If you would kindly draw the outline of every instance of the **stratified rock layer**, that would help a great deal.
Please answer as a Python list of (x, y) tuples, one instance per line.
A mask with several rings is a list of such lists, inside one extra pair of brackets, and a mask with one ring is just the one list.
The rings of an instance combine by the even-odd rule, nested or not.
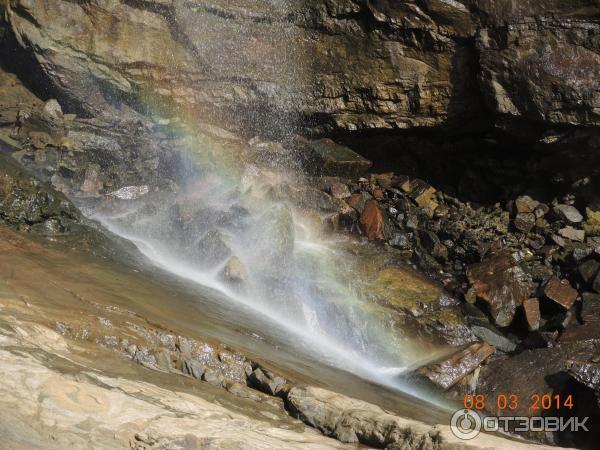
[(485, 99), (492, 117), (531, 120), (551, 124), (596, 125), (600, 122), (598, 4), (592, 0), (523, 2), (505, 0), (421, 1), (394, 1), (322, 0), (310, 3), (285, 1), (144, 1), (92, 0), (81, 4), (60, 0), (13, 0), (2, 5), (10, 32), (21, 47), (29, 51), (54, 89), (76, 109), (94, 114), (109, 111), (121, 101), (139, 110), (163, 113), (165, 106), (228, 119), (229, 125), (263, 125), (267, 119), (270, 128), (288, 128), (294, 119), (313, 118), (310, 127), (322, 129), (400, 129), (438, 126), (454, 119), (478, 118)]

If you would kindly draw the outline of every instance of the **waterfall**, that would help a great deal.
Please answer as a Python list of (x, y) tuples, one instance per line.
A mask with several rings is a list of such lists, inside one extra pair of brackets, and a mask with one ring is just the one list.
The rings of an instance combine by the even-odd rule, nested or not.
[[(298, 206), (284, 191), (307, 185), (294, 152), (284, 154), (281, 161), (270, 161), (266, 143), (257, 138), (250, 141), (215, 138), (214, 129), (198, 122), (195, 116), (179, 109), (168, 110), (167, 105), (149, 105), (185, 125), (178, 129), (180, 146), (188, 157), (175, 175), (177, 185), (154, 190), (132, 188), (115, 192), (93, 210), (93, 216), (114, 232), (134, 242), (143, 254), (157, 265), (178, 276), (218, 291), (231, 301), (250, 308), (262, 317), (287, 330), (298, 352), (372, 381), (405, 391), (415, 391), (397, 376), (422, 361), (431, 351), (431, 347), (418, 342), (402, 331), (389, 309), (375, 303), (362, 288), (361, 266), (371, 258), (358, 242), (340, 235), (330, 235), (321, 231), (321, 217)], [(260, 23), (252, 19), (248, 28), (216, 16), (204, 19), (202, 14), (196, 14), (194, 26), (204, 33), (211, 27), (231, 27), (230, 40), (221, 43), (208, 39), (195, 44), (198, 57), (206, 59), (217, 73), (226, 73), (228, 60), (234, 59), (237, 67), (246, 62), (249, 71), (262, 74), (265, 81), (254, 88), (271, 102), (265, 109), (282, 113), (266, 114), (262, 111), (248, 111), (253, 123), (263, 122), (259, 134), (284, 136), (297, 132), (297, 124), (286, 112), (286, 105), (300, 101), (311, 72), (288, 18), (294, 14), (290, 1), (270, 0), (276, 12), (274, 22), (278, 35), (261, 34), (252, 27)], [(243, 157), (246, 148), (253, 148), (249, 156)], [(232, 128), (225, 118), (223, 128)], [(256, 330), (268, 336), (270, 330)]]

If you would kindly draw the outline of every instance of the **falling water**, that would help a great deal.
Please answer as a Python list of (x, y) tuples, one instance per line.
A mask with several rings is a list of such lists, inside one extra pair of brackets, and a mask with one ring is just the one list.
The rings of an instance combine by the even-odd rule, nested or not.
[[(177, 177), (178, 186), (149, 192), (139, 189), (117, 191), (112, 198), (95, 209), (94, 216), (114, 232), (133, 241), (144, 254), (157, 265), (177, 275), (218, 291), (231, 301), (248, 306), (263, 317), (288, 330), (298, 352), (373, 381), (402, 390), (411, 390), (397, 376), (422, 360), (425, 347), (399, 331), (389, 311), (375, 304), (362, 290), (360, 248), (356, 243), (342, 236), (324, 235), (315, 223), (319, 219), (299, 208), (278, 191), (282, 186), (302, 185), (303, 181), (295, 176), (294, 161), (287, 160), (286, 167), (270, 167), (229, 157), (236, 149), (223, 151), (222, 143), (216, 149), (209, 139), (197, 139), (202, 133), (186, 117), (177, 117), (187, 123), (185, 140), (190, 163)], [(248, 70), (260, 73), (265, 83), (255, 88), (263, 94), (267, 91), (275, 109), (284, 111), (290, 103), (303, 101), (302, 94), (311, 75), (297, 45), (294, 29), (285, 19), (293, 12), (288, 1), (271, 0), (276, 12), (275, 26), (281, 21), (276, 35), (271, 34), (257, 44), (257, 32), (225, 19), (206, 18), (201, 13), (193, 18), (206, 36), (208, 27), (230, 27), (230, 33), (214, 33), (219, 36), (232, 35), (231, 41), (219, 43), (208, 39), (196, 45), (198, 57), (207, 61), (216, 72), (225, 73), (230, 63), (238, 67), (247, 64)], [(262, 117), (260, 111), (251, 111), (253, 124), (262, 121), (264, 134), (294, 132), (296, 124), (289, 121), (289, 115)], [(260, 159), (260, 146), (252, 144), (257, 151), (254, 159)], [(181, 112), (172, 111), (174, 117), (181, 116)]]

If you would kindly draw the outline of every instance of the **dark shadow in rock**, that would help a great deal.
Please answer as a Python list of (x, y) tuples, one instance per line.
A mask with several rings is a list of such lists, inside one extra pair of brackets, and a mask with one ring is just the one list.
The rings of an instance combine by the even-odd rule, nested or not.
[[(556, 444), (565, 447), (572, 447), (584, 450), (596, 450), (600, 441), (600, 408), (594, 390), (576, 381), (566, 371), (546, 376), (546, 383), (553, 388), (552, 398), (559, 397), (561, 404), (557, 409), (556, 400), (553, 401), (553, 408), (544, 412), (544, 417), (561, 417), (565, 422), (572, 418), (582, 421), (585, 417), (589, 418), (585, 424), (589, 431), (572, 431), (568, 429), (561, 432), (555, 433)], [(564, 405), (570, 395), (572, 398), (573, 408)]]

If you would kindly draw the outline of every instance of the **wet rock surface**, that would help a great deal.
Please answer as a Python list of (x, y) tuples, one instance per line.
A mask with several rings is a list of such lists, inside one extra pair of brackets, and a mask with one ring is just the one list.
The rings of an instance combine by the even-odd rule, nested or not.
[(485, 343), (476, 343), (453, 355), (447, 360), (421, 368), (418, 372), (425, 376), (437, 385), (445, 389), (449, 389), (474, 371), (492, 355), (495, 353), (495, 347)]
[[(94, 1), (85, 7), (56, 0), (43, 3), (10, 2), (3, 6), (9, 38), (38, 59), (45, 79), (79, 111), (96, 114), (113, 108), (112, 97), (126, 98), (134, 108), (148, 98), (217, 117), (232, 113), (246, 123), (270, 117), (276, 124), (306, 116), (320, 129), (404, 129), (414, 127), (433, 127), (447, 122), (475, 118), (485, 105), (497, 121), (540, 121), (549, 124), (593, 125), (598, 123), (598, 86), (597, 5), (591, 0), (556, 7), (556, 2), (547, 1), (521, 6), (512, 3), (471, 0), (461, 3), (382, 2), (365, 4), (356, 0), (308, 3), (200, 2), (193, 6), (184, 2), (155, 2), (135, 4), (112, 1), (109, 9)], [(92, 50), (85, 46), (85, 37), (93, 35), (98, 43)]]
[[(271, 189), (271, 197), (303, 209), (312, 230), (346, 233), (390, 260), (364, 274), (373, 303), (391, 312), (399, 334), (407, 331), (436, 342), (470, 346), (429, 373), (443, 387), (491, 394), (500, 388), (526, 396), (555, 392), (598, 393), (597, 354), (600, 283), (600, 209), (598, 199), (598, 4), (592, 1), (560, 2), (397, 2), (319, 1), (306, 5), (290, 2), (96, 2), (75, 3), (53, 0), (0, 4), (0, 142), (10, 157), (0, 153), (0, 219), (11, 226), (51, 240), (70, 234), (87, 233), (82, 216), (64, 196), (115, 212), (126, 202), (151, 198), (139, 219), (158, 216), (157, 206), (180, 188), (175, 176), (199, 164), (208, 171), (239, 171), (258, 166), (311, 176), (300, 183), (293, 177)], [(141, 366), (201, 381), (244, 398), (264, 400), (263, 393), (284, 397), (304, 421), (341, 440), (369, 445), (432, 448), (441, 445), (431, 430), (406, 429), (362, 404), (356, 413), (342, 401), (323, 402), (321, 393), (290, 389), (282, 378), (228, 350), (218, 351), (186, 338), (143, 328), (133, 330), (144, 339), (124, 342), (108, 332), (91, 337), (97, 345), (113, 349)], [(229, 232), (248, 225), (241, 204), (217, 213), (177, 204), (170, 211), (173, 227), (191, 238), (178, 249), (181, 254), (219, 268), (221, 276), (239, 288), (248, 270), (228, 246)], [(266, 211), (258, 226), (276, 244), (272, 259), (288, 267), (294, 239), (292, 207)], [(410, 264), (444, 287), (444, 291), (430, 283), (407, 284), (402, 264)], [(143, 431), (135, 436), (135, 449), (165, 444)], [(78, 340), (86, 332), (57, 322), (58, 333)], [(101, 231), (87, 248), (114, 250)], [(196, 123), (199, 117), (214, 122), (190, 128), (178, 113)], [(188, 155), (189, 147), (209, 148), (206, 155)], [(375, 173), (368, 172), (372, 162), (355, 152), (358, 148), (375, 163)], [(391, 136), (374, 135), (373, 130), (395, 130)], [(287, 137), (279, 142), (256, 133)], [(216, 127), (226, 117), (229, 130)], [(436, 136), (423, 139), (425, 128)], [(321, 137), (330, 132), (336, 141)], [(288, 136), (294, 132), (314, 137)]]

